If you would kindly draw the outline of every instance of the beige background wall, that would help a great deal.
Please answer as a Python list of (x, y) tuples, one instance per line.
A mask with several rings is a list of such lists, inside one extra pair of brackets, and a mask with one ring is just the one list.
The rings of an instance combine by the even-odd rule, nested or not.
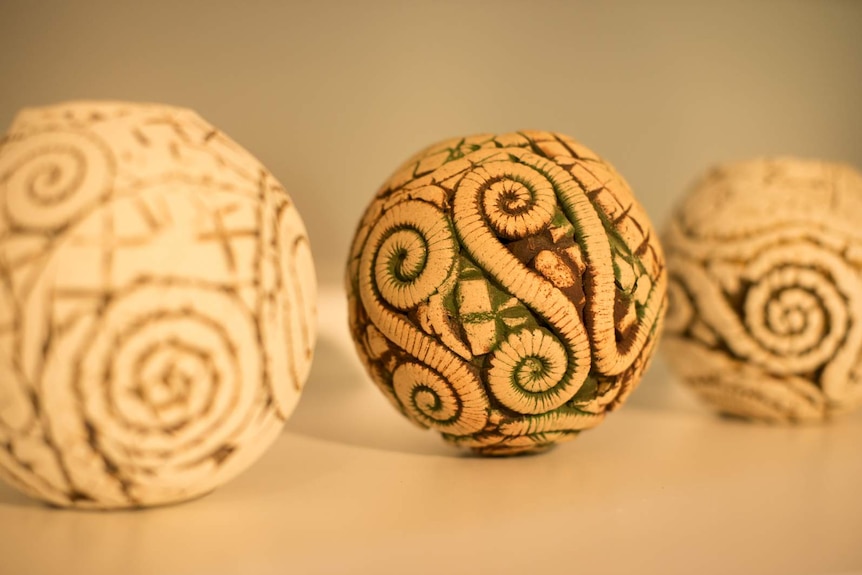
[(837, 159), (862, 166), (862, 2), (851, 0), (668, 2), (463, 1), (459, 2), (341, 2), (67, 1), (1, 0), (0, 15), (0, 124), (7, 127), (17, 108), (68, 99), (101, 98), (159, 101), (192, 107), (259, 156), (291, 192), (304, 215), (324, 280), (338, 277), (356, 220), (378, 185), (407, 155), (438, 139), (478, 132), (534, 128), (558, 130), (576, 137), (612, 161), (628, 179), (656, 222), (661, 224), (686, 183), (713, 162), (764, 154), (793, 154)]

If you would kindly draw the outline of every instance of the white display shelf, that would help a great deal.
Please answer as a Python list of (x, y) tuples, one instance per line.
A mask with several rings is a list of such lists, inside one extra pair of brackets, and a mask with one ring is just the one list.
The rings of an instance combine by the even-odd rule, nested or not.
[(862, 415), (857, 413), (824, 426), (771, 427), (715, 417), (690, 398), (657, 363), (630, 401), (597, 428), (543, 455), (502, 459), (478, 459), (445, 445), (435, 434), (414, 427), (393, 410), (363, 373), (349, 341), (343, 293), (328, 286), (321, 293), (321, 334), (313, 371), (304, 396), (283, 435), (258, 463), (237, 479), (204, 498), (181, 505), (134, 512), (81, 512), (50, 509), (0, 485), (0, 572), (4, 575), (85, 573), (89, 575), (181, 574), (185, 575), (355, 573), (381, 574), (540, 573), (710, 573), (841, 574), (862, 570)]

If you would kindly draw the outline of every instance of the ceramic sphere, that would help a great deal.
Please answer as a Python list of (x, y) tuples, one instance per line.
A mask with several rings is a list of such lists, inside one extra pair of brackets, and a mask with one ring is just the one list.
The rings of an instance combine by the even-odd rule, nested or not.
[(607, 411), (621, 405), (638, 382), (651, 357), (664, 310), (666, 280), (662, 252), (646, 214), (616, 170), (591, 151), (567, 137), (546, 131), (455, 138), (432, 146), (410, 159), (386, 181), (364, 214), (353, 241), (347, 272), (350, 326), (360, 356), (372, 378), (395, 407), (415, 423), (439, 431), (447, 441), (490, 455), (540, 451), (601, 423)]
[(848, 166), (815, 161), (786, 158), (753, 160), (719, 167), (706, 174), (686, 195), (669, 224), (664, 240), (668, 256), (670, 301), (663, 354), (682, 380), (707, 402), (724, 413), (752, 419), (780, 422), (820, 421), (862, 404), (862, 176)]
[(114, 102), (75, 102), (20, 112), (0, 146), (0, 456), (0, 477), (31, 496), (59, 506), (101, 509), (139, 507), (175, 502), (204, 494), (247, 468), (273, 442), (295, 405), (308, 372), (315, 335), (315, 279), (307, 237), (299, 215), (282, 185), (250, 154), (192, 111), (163, 106)]

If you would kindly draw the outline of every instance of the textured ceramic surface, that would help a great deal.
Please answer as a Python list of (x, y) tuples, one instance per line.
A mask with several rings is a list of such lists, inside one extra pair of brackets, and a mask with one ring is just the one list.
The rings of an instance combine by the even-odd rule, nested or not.
[(769, 421), (815, 421), (862, 404), (862, 176), (847, 166), (814, 161), (774, 159), (728, 165), (709, 172), (686, 197), (670, 223), (665, 239), (670, 277), (670, 302), (663, 350), (672, 367), (702, 397), (725, 413)]
[(638, 382), (650, 358), (664, 311), (666, 279), (662, 254), (649, 221), (622, 178), (591, 151), (563, 136), (544, 131), (458, 138), (432, 146), (408, 161), (385, 183), (365, 213), (355, 237), (348, 266), (350, 327), (361, 357), (374, 381), (397, 408), (415, 423), (441, 431), (446, 440), (486, 454), (505, 454), (541, 450), (602, 422), (606, 411), (619, 406)]
[(61, 506), (113, 509), (176, 502), (206, 493), (248, 467), (275, 438), (296, 403), (309, 368), (314, 338), (315, 277), (303, 223), (282, 186), (247, 152), (191, 111), (155, 105), (82, 102), (22, 111), (0, 146), (0, 465), (0, 477), (30, 495)]

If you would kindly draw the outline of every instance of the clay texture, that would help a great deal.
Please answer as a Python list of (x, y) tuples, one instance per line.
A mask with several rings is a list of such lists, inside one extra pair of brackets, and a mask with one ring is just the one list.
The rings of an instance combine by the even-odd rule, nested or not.
[(670, 278), (670, 302), (663, 348), (666, 359), (688, 385), (722, 412), (753, 419), (788, 422), (823, 420), (862, 403), (862, 184), (862, 177), (849, 166), (792, 159), (774, 159), (732, 164), (710, 171), (688, 194), (671, 220), (665, 238)]
[(382, 187), (363, 217), (354, 240), (348, 266), (349, 321), (359, 354), (375, 382), (394, 405), (415, 423), (441, 431), (446, 440), (488, 455), (540, 451), (602, 422), (606, 411), (619, 406), (637, 384), (650, 359), (664, 309), (666, 278), (662, 254), (648, 219), (621, 177), (594, 153), (564, 136), (543, 131), (457, 138), (430, 147), (404, 164)]
[(189, 110), (153, 105), (80, 102), (22, 111), (0, 145), (0, 421), (0, 477), (30, 495), (56, 505), (87, 508), (125, 508), (176, 502), (204, 494), (248, 467), (273, 442), (296, 403), (309, 368), (315, 334), (315, 279), (305, 229), (285, 190), (248, 152)]

